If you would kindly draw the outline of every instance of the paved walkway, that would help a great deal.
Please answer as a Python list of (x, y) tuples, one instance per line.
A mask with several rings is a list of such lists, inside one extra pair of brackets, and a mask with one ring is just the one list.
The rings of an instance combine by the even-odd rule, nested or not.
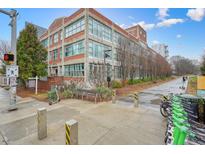
[[(43, 140), (38, 140), (36, 130), (30, 130), (30, 135), (20, 138), (19, 135), (15, 135), (15, 133), (9, 134), (9, 130), (7, 133), (10, 137), (10, 144), (65, 144), (65, 131), (64, 125), (65, 121), (72, 118), (76, 119), (79, 123), (79, 144), (107, 144), (111, 145), (115, 144), (163, 144), (163, 139), (165, 123), (163, 118), (159, 115), (158, 111), (147, 109), (143, 107), (139, 108), (128, 108), (120, 106), (117, 104), (106, 103), (98, 104), (90, 104), (92, 103), (76, 100), (60, 102), (62, 106), (58, 109), (58, 113), (54, 110), (52, 111), (57, 113), (48, 113), (48, 137)], [(23, 127), (28, 127), (29, 123), (33, 120), (30, 118), (25, 121), (25, 118), (23, 121), (28, 124)], [(12, 123), (13, 124), (7, 124), (5, 128), (10, 125), (10, 129), (12, 126), (14, 131), (16, 126)], [(23, 129), (22, 127), (17, 129)], [(14, 135), (12, 138), (12, 134)]]
[[(168, 95), (170, 93), (176, 94), (183, 93), (185, 92), (185, 88), (184, 90), (180, 88), (182, 85), (182, 80), (183, 79), (179, 78), (178, 79), (170, 81), (170, 82), (165, 83), (158, 86), (153, 87), (145, 90), (140, 93), (140, 98), (139, 98), (141, 103), (154, 103), (154, 101), (160, 98), (159, 94), (162, 95)], [(189, 82), (186, 82), (185, 85), (185, 87), (187, 87), (187, 83)]]
[[(1, 106), (2, 102), (0, 100), (0, 130), (8, 143), (9, 144), (65, 144), (65, 139), (64, 122), (70, 119), (76, 119), (79, 123), (79, 144), (163, 144), (166, 121), (160, 114), (159, 109), (159, 105), (153, 105), (156, 107), (150, 107), (142, 103), (139, 108), (134, 108), (132, 103), (129, 101), (113, 104), (111, 102), (95, 104), (89, 102), (78, 100), (64, 100), (57, 104), (50, 106), (44, 102), (40, 102), (30, 98), (26, 100), (22, 100), (18, 104), (18, 111), (7, 112), (5, 106)], [(36, 113), (38, 108), (45, 107), (47, 108), (48, 138), (41, 140), (37, 140), (37, 118)], [(177, 83), (180, 81), (176, 80), (151, 89), (153, 93), (157, 89), (162, 89)], [(0, 141), (0, 144), (5, 144), (2, 142)], [(132, 105), (127, 105), (129, 103)]]

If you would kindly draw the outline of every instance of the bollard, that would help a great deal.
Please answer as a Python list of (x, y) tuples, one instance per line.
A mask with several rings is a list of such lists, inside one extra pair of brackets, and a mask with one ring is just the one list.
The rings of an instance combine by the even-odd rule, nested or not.
[(47, 136), (47, 112), (46, 108), (41, 108), (39, 109), (38, 110), (37, 116), (38, 122), (38, 139), (41, 139), (39, 140), (46, 138)]
[(137, 93), (135, 93), (134, 96), (134, 107), (139, 107), (139, 98)]
[(66, 141), (65, 140), (66, 145), (77, 145), (78, 143), (78, 122), (76, 120), (72, 119), (68, 121), (65, 123), (65, 139)]
[(112, 102), (113, 104), (116, 103), (116, 90), (113, 90), (112, 95)]

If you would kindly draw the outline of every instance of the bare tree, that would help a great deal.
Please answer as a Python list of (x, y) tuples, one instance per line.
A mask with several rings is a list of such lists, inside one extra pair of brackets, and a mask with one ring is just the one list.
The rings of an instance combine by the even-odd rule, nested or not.
[(131, 50), (130, 52), (131, 48), (130, 41), (126, 38), (120, 38), (119, 41), (119, 45), (117, 49), (118, 59), (120, 63), (121, 70), (122, 76), (123, 85), (125, 85), (125, 82), (129, 74), (130, 70), (130, 56)]
[(97, 86), (101, 86), (105, 84), (103, 72), (104, 72), (104, 64), (99, 62), (95, 63), (92, 63), (89, 72), (90, 70), (90, 75), (89, 80), (91, 85)]
[(9, 42), (2, 40), (0, 40), (0, 60), (3, 61), (3, 57), (5, 53), (7, 53), (11, 51), (11, 47), (9, 43)]
[(132, 80), (135, 78), (138, 70), (139, 65), (138, 62), (138, 55), (139, 57), (137, 47), (133, 44), (131, 47), (129, 59), (130, 64), (129, 67), (129, 78)]
[(174, 56), (170, 58), (172, 64), (174, 68), (174, 70), (177, 76), (178, 75), (193, 74), (197, 74), (199, 69), (198, 70), (198, 65), (197, 67), (196, 62), (194, 65), (193, 60), (180, 56)]
[(3, 58), (5, 53), (7, 53), (11, 51), (11, 47), (9, 43), (9, 42), (2, 40), (0, 40), (0, 63), (2, 66), (1, 70), (0, 68), (0, 73), (3, 74), (5, 74), (6, 70), (6, 66), (7, 62), (5, 62)]

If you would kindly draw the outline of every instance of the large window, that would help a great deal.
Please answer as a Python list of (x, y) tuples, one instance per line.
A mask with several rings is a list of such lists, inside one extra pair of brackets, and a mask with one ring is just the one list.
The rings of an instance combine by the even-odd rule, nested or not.
[(78, 42), (75, 42), (75, 43), (65, 46), (65, 57), (71, 56), (83, 53), (84, 51), (84, 41), (82, 40)]
[(112, 32), (111, 28), (105, 25), (91, 17), (89, 17), (89, 34), (93, 35), (99, 38), (104, 40), (109, 41), (111, 42), (112, 40)]
[(113, 33), (113, 41), (115, 44), (119, 44), (120, 43), (120, 39), (125, 39), (125, 37), (121, 34), (115, 31)]
[(82, 18), (69, 25), (65, 28), (65, 36), (66, 38), (70, 36), (83, 30), (84, 30), (85, 26), (85, 22), (84, 18)]
[[(104, 57), (104, 52), (107, 50), (111, 50), (111, 47), (107, 46), (103, 44), (98, 43), (94, 41), (92, 41), (90, 39), (89, 44), (89, 57), (99, 58), (103, 59)], [(106, 58), (110, 59), (112, 58), (112, 51), (108, 51), (107, 54), (110, 56)]]
[(54, 49), (56, 50), (50, 51), (49, 55), (50, 53), (49, 58), (50, 56), (49, 60), (57, 60), (58, 58), (58, 49)]
[(54, 34), (54, 43), (57, 43), (58, 41), (58, 32)]
[(120, 66), (114, 66), (114, 74), (115, 78), (120, 79), (122, 76), (122, 70)]
[(45, 40), (41, 41), (42, 44), (45, 48), (48, 47), (48, 39), (43, 39)]
[(65, 76), (74, 77), (84, 76), (84, 64), (82, 63), (78, 64), (76, 64), (66, 65), (64, 69), (65, 70), (64, 74)]

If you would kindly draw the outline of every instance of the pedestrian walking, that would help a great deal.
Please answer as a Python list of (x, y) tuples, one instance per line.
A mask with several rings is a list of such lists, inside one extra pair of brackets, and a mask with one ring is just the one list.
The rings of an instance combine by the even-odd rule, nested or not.
[(185, 83), (186, 79), (184, 75), (182, 78), (182, 89), (185, 89)]

